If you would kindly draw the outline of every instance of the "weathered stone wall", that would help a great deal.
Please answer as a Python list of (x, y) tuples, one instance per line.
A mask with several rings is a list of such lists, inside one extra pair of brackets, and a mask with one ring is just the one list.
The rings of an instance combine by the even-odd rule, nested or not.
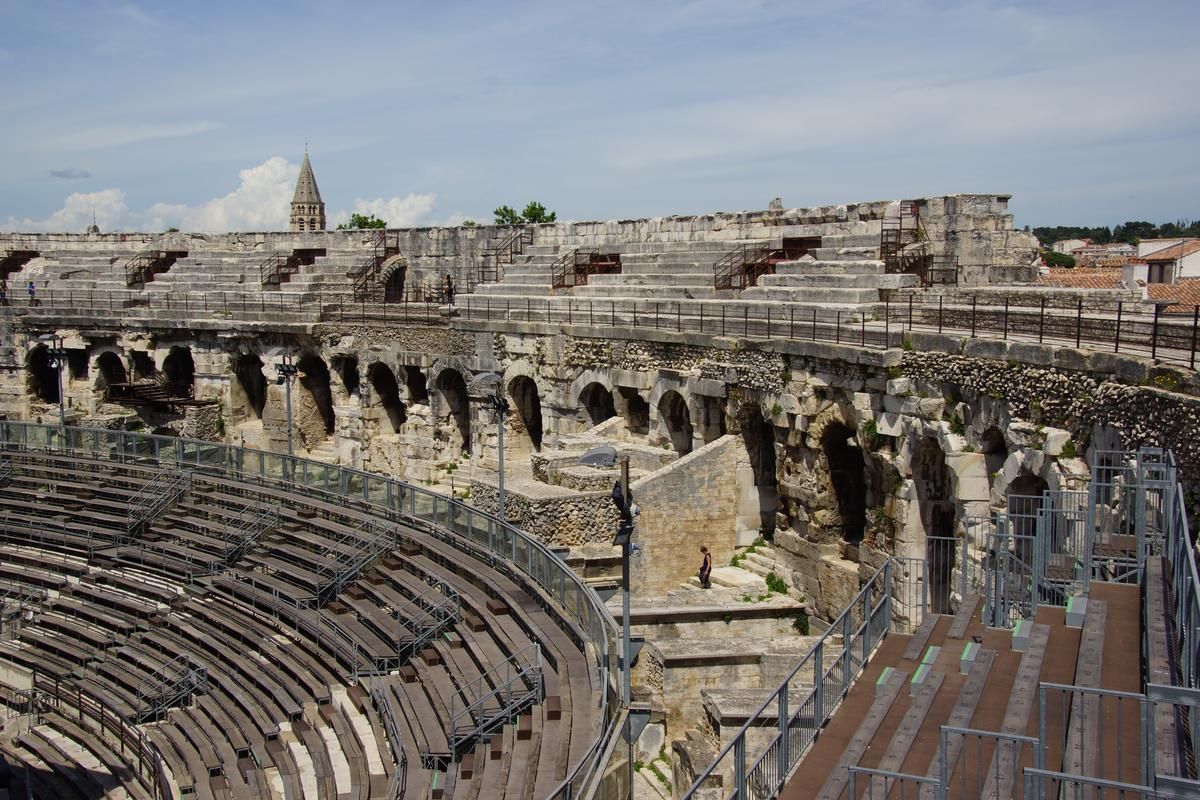
[[(532, 498), (506, 490), (505, 507), (509, 519), (520, 528), (540, 538), (548, 545), (563, 547), (579, 547), (587, 544), (610, 543), (619, 518), (607, 491), (601, 494), (550, 498)], [(494, 514), (498, 507), (498, 490), (495, 485), (474, 479), (470, 484), (471, 503)]]
[(634, 541), (642, 550), (631, 566), (631, 581), (635, 591), (656, 594), (673, 589), (697, 572), (700, 562), (699, 546), (708, 546), (716, 564), (725, 563), (733, 555), (735, 542), (737, 487), (732, 478), (740, 443), (737, 437), (725, 436), (653, 474), (632, 484), (635, 502), (642, 508)]

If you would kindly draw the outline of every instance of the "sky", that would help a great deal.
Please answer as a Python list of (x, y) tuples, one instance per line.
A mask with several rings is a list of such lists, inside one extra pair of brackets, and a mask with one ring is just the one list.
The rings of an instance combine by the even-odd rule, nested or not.
[(1087, 225), (1200, 218), (1200, 6), (1196, 0), (973, 0), (732, 0), (355, 2), (11, 2), (0, 2), (0, 231), (81, 231), (95, 217), (102, 230), (269, 230), (286, 228), (289, 202), (306, 143), (332, 226), (354, 211), (377, 214), (393, 227), (489, 221), (496, 206), (541, 201), (565, 220), (596, 220), (761, 209), (775, 196), (791, 207), (959, 193), (1010, 193), (1017, 225)]

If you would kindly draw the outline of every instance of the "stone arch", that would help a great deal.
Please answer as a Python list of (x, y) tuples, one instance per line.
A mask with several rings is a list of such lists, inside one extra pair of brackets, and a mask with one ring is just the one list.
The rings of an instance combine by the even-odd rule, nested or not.
[(95, 386), (96, 390), (103, 390), (114, 384), (123, 384), (128, 382), (128, 375), (124, 364), (119, 354), (111, 350), (105, 350), (97, 355), (95, 359), (96, 373)]
[(691, 453), (694, 439), (694, 432), (687, 403), (683, 396), (675, 390), (669, 390), (662, 393), (657, 402), (657, 408), (660, 420), (662, 424), (674, 450), (682, 456)]
[(471, 447), (470, 402), (464, 373), (453, 367), (448, 366), (438, 370), (434, 385), (437, 392), (438, 403), (431, 409), (436, 416), (447, 418), (452, 421), (459, 438), (458, 446), (463, 454), (470, 454)]
[(580, 407), (587, 415), (592, 426), (597, 425), (617, 415), (616, 409), (611, 389), (599, 381), (592, 381), (586, 385), (578, 395)]
[(843, 540), (852, 543), (861, 543), (865, 532), (867, 497), (866, 462), (855, 432), (842, 421), (825, 425), (820, 440), (820, 446), (827, 465), (830, 486), (836, 500), (841, 523)]
[(400, 397), (399, 386), (394, 373), (386, 364), (380, 361), (375, 361), (368, 367), (367, 376), (377, 401), (386, 413), (393, 433), (398, 432), (407, 419), (406, 409)]
[(764, 419), (761, 408), (753, 404), (741, 407), (737, 418), (741, 437), (748, 456), (757, 505), (760, 535), (767, 539), (773, 538), (776, 527), (776, 519), (780, 500), (779, 496), (774, 426)]
[[(325, 435), (333, 434), (335, 425), (330, 372), (326, 364), (319, 356), (310, 353), (302, 356), (296, 364), (299, 370), (297, 382), (302, 391), (300, 417), (302, 437), (308, 426), (303, 424), (305, 417), (312, 416), (320, 419)], [(312, 449), (310, 444), (307, 449)]]
[(383, 287), (383, 298), (385, 303), (399, 303), (405, 301), (405, 286), (408, 268), (406, 257), (397, 255), (392, 257), (383, 263), (380, 271), (379, 280)]
[(543, 428), (540, 397), (537, 385), (531, 377), (524, 375), (519, 375), (508, 380), (507, 392), (513, 402), (513, 409), (516, 415), (514, 422), (518, 421), (527, 435), (529, 442), (535, 451), (541, 451)]
[(429, 395), (426, 376), (419, 367), (413, 366), (402, 367), (405, 378), (405, 388), (408, 404), (429, 404)]
[(236, 384), (244, 395), (246, 402), (246, 406), (254, 418), (261, 419), (266, 405), (267, 395), (267, 380), (263, 370), (263, 363), (261, 358), (253, 353), (240, 353), (234, 359), (233, 368)]
[(56, 403), (60, 402), (59, 379), (57, 368), (51, 366), (51, 357), (46, 346), (41, 343), (28, 352), (26, 359), (27, 379), (27, 389), (30, 395), (34, 396), (46, 403)]
[(922, 526), (925, 534), (925, 551), (930, 608), (932, 613), (942, 614), (951, 612), (951, 592), (955, 548), (948, 542), (955, 537), (954, 525), (955, 511), (951, 472), (946, 462), (945, 450), (937, 438), (927, 434), (919, 440), (912, 455), (911, 466)]
[(158, 369), (153, 358), (150, 353), (140, 350), (133, 350), (130, 355), (133, 381), (151, 379), (158, 375)]
[(353, 355), (339, 355), (331, 358), (330, 363), (346, 392), (347, 398), (359, 395), (360, 385), (359, 359)]
[(613, 397), (615, 406), (619, 415), (623, 418), (627, 430), (631, 433), (645, 435), (649, 433), (650, 427), (650, 405), (635, 388), (622, 386), (617, 386)]
[(170, 385), (174, 394), (190, 397), (193, 393), (194, 386), (195, 364), (190, 347), (177, 345), (171, 347), (167, 355), (162, 362), (162, 373)]

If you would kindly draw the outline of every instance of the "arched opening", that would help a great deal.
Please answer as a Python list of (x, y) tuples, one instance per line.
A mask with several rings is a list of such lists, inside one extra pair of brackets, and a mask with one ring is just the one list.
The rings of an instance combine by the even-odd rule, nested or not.
[(80, 348), (67, 350), (67, 357), (69, 372), (70, 379), (87, 379), (89, 372), (89, 362), (87, 350)]
[(1008, 455), (1008, 451), (1004, 436), (998, 427), (992, 426), (985, 430), (981, 437), (981, 450), (985, 457), (985, 466), (990, 478), (1000, 472)]
[(354, 395), (358, 393), (360, 384), (358, 359), (353, 356), (340, 356), (332, 359), (331, 363), (348, 395)]
[(706, 445), (726, 434), (727, 430), (726, 424), (725, 403), (723, 398), (699, 395), (701, 414), (701, 437)]
[(685, 399), (677, 392), (672, 390), (664, 393), (659, 401), (658, 410), (660, 418), (670, 438), (673, 449), (682, 456), (691, 453), (694, 433)]
[(315, 355), (310, 354), (302, 357), (297, 363), (299, 371), (298, 380), (302, 393), (299, 423), (302, 431), (309, 429), (303, 424), (306, 418), (319, 417), (326, 435), (333, 433), (335, 420), (330, 382), (330, 373), (324, 361)]
[(404, 367), (405, 379), (405, 385), (407, 392), (407, 399), (410, 404), (429, 404), (429, 396), (426, 376), (420, 368), (414, 366)]
[(190, 348), (182, 346), (173, 346), (164, 360), (162, 372), (170, 386), (172, 396), (191, 397), (193, 393), (193, 387), (195, 368), (193, 357)]
[(247, 403), (255, 418), (261, 419), (265, 408), (267, 393), (267, 381), (263, 371), (263, 362), (258, 355), (248, 353), (237, 356), (234, 366), (234, 372), (239, 385), (246, 396)]
[(132, 351), (131, 358), (133, 378), (136, 381), (141, 380), (152, 379), (158, 374), (158, 370), (151, 355), (144, 351)]
[(540, 450), (542, 441), (543, 427), (539, 393), (535, 382), (527, 376), (518, 376), (509, 383), (508, 391), (513, 400), (515, 408), (521, 424), (527, 433), (530, 442), (535, 450)]
[(399, 387), (394, 373), (387, 365), (380, 362), (375, 362), (370, 365), (367, 372), (368, 379), (381, 406), (387, 414), (391, 427), (391, 432), (398, 432), (407, 419), (406, 411), (399, 394)]
[(618, 412), (623, 416), (628, 432), (645, 435), (649, 432), (650, 411), (649, 404), (638, 394), (637, 390), (627, 387), (619, 386), (613, 400)]
[(459, 448), (463, 454), (469, 454), (471, 445), (470, 432), (470, 415), (469, 398), (464, 378), (457, 370), (448, 368), (440, 372), (434, 384), (445, 406), (436, 413), (447, 416), (454, 424), (454, 428), (459, 437)]
[(384, 303), (399, 303), (404, 301), (404, 291), (407, 268), (406, 266), (400, 266), (393, 271), (387, 278), (384, 285)]
[(925, 437), (918, 444), (912, 459), (912, 470), (921, 518), (926, 534), (926, 554), (931, 612), (937, 614), (949, 613), (951, 609), (950, 595), (956, 548), (950, 472), (946, 464), (944, 451), (938, 442), (930, 437)]
[(123, 384), (128, 382), (127, 372), (123, 363), (118, 355), (111, 351), (105, 351), (96, 358), (96, 366), (100, 373), (97, 383), (97, 389), (104, 389), (113, 384)]
[(854, 432), (844, 424), (834, 423), (826, 428), (821, 438), (821, 446), (827, 462), (831, 486), (836, 499), (841, 521), (843, 537), (847, 542), (858, 543), (863, 539), (866, 523), (866, 497), (865, 462), (862, 449), (858, 445)]
[(30, 394), (47, 403), (58, 403), (60, 399), (58, 368), (51, 365), (51, 358), (47, 348), (43, 345), (39, 345), (32, 349), (27, 358), (28, 381), (27, 385)]
[(1006, 509), (1010, 523), (1010, 529), (1013, 535), (1019, 538), (1027, 536), (1031, 542), (1036, 533), (1036, 523), (1044, 502), (1043, 494), (1048, 488), (1047, 481), (1023, 468), (1016, 478), (1009, 485), (1006, 492)]
[(593, 426), (597, 425), (616, 415), (616, 410), (611, 391), (600, 382), (593, 382), (586, 385), (580, 393), (580, 403)]
[(741, 415), (741, 436), (749, 458), (758, 502), (759, 529), (761, 537), (770, 540), (774, 537), (779, 499), (774, 427), (765, 420), (758, 408), (750, 408)]

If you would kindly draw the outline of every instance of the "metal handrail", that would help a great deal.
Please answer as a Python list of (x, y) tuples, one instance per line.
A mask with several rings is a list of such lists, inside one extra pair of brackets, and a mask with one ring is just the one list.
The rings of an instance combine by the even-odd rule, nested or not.
[[(526, 590), (546, 595), (560, 614), (572, 623), (571, 635), (592, 660), (597, 689), (595, 693), (597, 717), (604, 727), (550, 796), (564, 800), (592, 796), (579, 793), (585, 787), (595, 790), (595, 779), (604, 771), (604, 759), (621, 730), (617, 723), (625, 703), (622, 681), (617, 680), (620, 627), (596, 592), (539, 539), (485, 511), (394, 478), (310, 460), (213, 442), (105, 429), (0, 421), (0, 442), (14, 448), (59, 450), (76, 454), (92, 454), (100, 460), (146, 460), (228, 476), (238, 481), (277, 485), (360, 505), (386, 519), (417, 527), (423, 535), (439, 538), (485, 561), (501, 560)], [(276, 604), (302, 605), (267, 588), (260, 590)], [(239, 583), (253, 583), (251, 575)]]
[(129, 537), (136, 536), (142, 528), (161, 515), (192, 487), (192, 474), (188, 470), (175, 473), (167, 472), (158, 475), (139, 489), (129, 500), (126, 532)]
[(740, 290), (757, 284), (757, 279), (763, 275), (773, 273), (773, 260), (780, 255), (780, 251), (767, 244), (754, 245), (743, 243), (728, 252), (713, 264), (714, 279), (714, 288)]

